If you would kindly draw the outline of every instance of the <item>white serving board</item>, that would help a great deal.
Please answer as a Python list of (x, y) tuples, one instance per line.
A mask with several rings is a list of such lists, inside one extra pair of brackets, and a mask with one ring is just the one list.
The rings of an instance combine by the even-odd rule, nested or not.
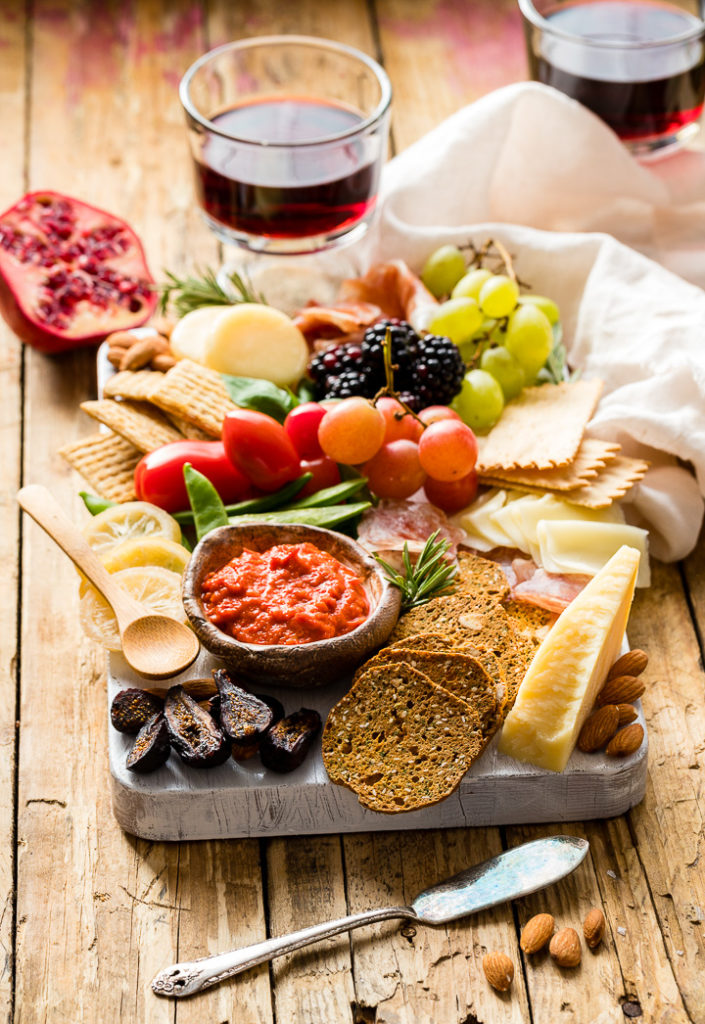
[[(303, 765), (287, 775), (264, 770), (257, 756), (246, 762), (229, 761), (217, 768), (200, 770), (183, 765), (174, 751), (164, 767), (144, 776), (126, 770), (125, 759), (134, 737), (122, 735), (109, 725), (109, 755), (114, 815), (124, 831), (149, 840), (187, 840), (252, 837), (570, 821), (614, 817), (640, 802), (644, 795), (647, 771), (647, 740), (636, 754), (620, 759), (576, 751), (561, 775), (532, 767), (496, 753), (497, 737), (451, 795), (441, 803), (410, 813), (384, 814), (362, 808), (353, 792), (330, 782), (323, 766), (319, 737)], [(321, 688), (297, 689), (264, 685), (260, 689), (280, 699), (288, 715), (302, 706), (317, 709), (323, 718), (349, 686), (349, 680)], [(109, 658), (108, 695), (109, 703), (120, 689), (141, 683), (119, 654)], [(189, 670), (169, 683), (207, 676), (218, 661), (204, 652)], [(640, 705), (638, 721), (645, 725)]]

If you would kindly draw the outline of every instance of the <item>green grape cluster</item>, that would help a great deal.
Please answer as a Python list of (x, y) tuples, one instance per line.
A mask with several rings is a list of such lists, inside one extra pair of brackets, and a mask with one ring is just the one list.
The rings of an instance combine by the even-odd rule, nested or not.
[(540, 295), (522, 294), (510, 266), (506, 267), (507, 273), (495, 273), (484, 267), (467, 267), (463, 253), (454, 245), (444, 245), (429, 256), (421, 274), (422, 282), (440, 303), (427, 325), (428, 331), (450, 338), (459, 348), (469, 368), (460, 391), (451, 405), (473, 430), (480, 433), (488, 431), (500, 418), (505, 404), (518, 396), (523, 388), (535, 384), (554, 348), (554, 329), (561, 319), (558, 307), (551, 299)]

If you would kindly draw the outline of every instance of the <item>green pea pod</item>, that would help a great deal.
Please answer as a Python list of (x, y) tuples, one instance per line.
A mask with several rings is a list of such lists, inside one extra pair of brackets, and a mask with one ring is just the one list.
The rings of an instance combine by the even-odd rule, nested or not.
[(117, 503), (112, 501), (93, 495), (85, 491), (80, 491), (79, 494), (91, 515), (96, 515), (108, 508), (112, 507)]
[(183, 469), (186, 488), (193, 515), (196, 536), (199, 541), (210, 532), (219, 527), (228, 525), (228, 517), (223, 503), (217, 491), (209, 479), (192, 467), (190, 463), (185, 463)]
[(299, 500), (288, 506), (289, 509), (299, 509), (321, 507), (339, 504), (356, 494), (367, 484), (367, 478), (359, 477), (320, 490)]
[[(305, 473), (273, 493), (225, 506), (228, 515), (239, 515), (250, 512), (257, 513), (280, 507), (284, 505), (298, 493), (312, 477), (312, 473)], [(193, 511), (174, 512), (174, 518), (182, 525), (191, 525), (194, 520)]]
[(247, 522), (258, 522), (278, 524), (299, 524), (332, 529), (338, 525), (359, 515), (371, 507), (371, 503), (363, 501), (354, 503), (314, 508), (290, 509), (284, 509), (268, 512), (230, 517), (230, 524), (237, 525)]

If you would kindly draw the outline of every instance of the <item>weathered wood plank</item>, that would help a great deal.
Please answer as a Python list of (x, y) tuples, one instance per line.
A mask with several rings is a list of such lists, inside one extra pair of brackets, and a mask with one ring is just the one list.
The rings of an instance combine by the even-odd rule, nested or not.
[[(15, 495), (20, 479), (22, 346), (12, 332), (0, 320), (0, 383), (3, 399), (0, 405), (0, 461), (3, 467), (0, 494), (0, 563), (3, 568), (3, 600), (0, 609), (0, 957), (0, 1018), (10, 1021), (11, 1016), (14, 962), (14, 871), (15, 867), (14, 802), (17, 709), (16, 704), (19, 524)], [(25, 10), (19, 9), (6, 12), (0, 22), (0, 108), (3, 112), (0, 130), (3, 152), (3, 172), (0, 176), (0, 208), (5, 209), (24, 192), (24, 165), (26, 90)]]
[[(387, 922), (356, 931), (351, 935), (359, 1020), (387, 1024), (428, 1024), (432, 1021), (455, 1024), (473, 1021), (519, 1024), (530, 1019), (511, 907), (506, 905), (442, 926), (430, 928), (408, 922)], [(405, 834), (350, 835), (343, 838), (349, 911), (354, 912), (380, 906), (407, 904), (424, 888), (502, 851), (498, 829), (455, 829), (451, 830)], [(515, 966), (515, 979), (509, 994), (498, 994), (487, 983), (481, 965), (483, 955), (492, 949), (508, 953)]]

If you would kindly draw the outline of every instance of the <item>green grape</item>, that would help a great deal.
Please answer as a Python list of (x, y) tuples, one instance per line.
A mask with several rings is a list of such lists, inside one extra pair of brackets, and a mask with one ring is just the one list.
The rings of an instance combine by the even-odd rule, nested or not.
[(525, 384), (525, 375), (523, 369), (509, 351), (504, 347), (496, 347), (485, 350), (480, 361), (480, 367), (492, 375), (501, 386), (506, 402), (518, 396)]
[(560, 319), (560, 312), (556, 303), (551, 299), (545, 296), (530, 294), (520, 295), (519, 300), (519, 304), (528, 304), (533, 305), (540, 309), (546, 316), (552, 326), (556, 324)]
[(551, 325), (545, 314), (533, 304), (520, 305), (510, 317), (506, 332), (505, 347), (522, 367), (528, 380), (533, 380), (545, 363), (553, 347), (553, 335)]
[(479, 303), (484, 314), (488, 317), (499, 318), (508, 316), (516, 306), (519, 294), (519, 289), (516, 283), (505, 275), (492, 275), (482, 286), (479, 296)]
[(429, 332), (447, 337), (458, 345), (476, 333), (483, 320), (482, 314), (476, 300), (469, 298), (458, 298), (448, 300), (440, 305), (427, 325)]
[(469, 297), (477, 300), (481, 289), (485, 282), (494, 275), (488, 270), (483, 268), (479, 268), (470, 271), (463, 276), (456, 284), (452, 291), (451, 298)]
[(497, 380), (485, 370), (475, 369), (466, 374), (460, 391), (452, 401), (451, 406), (471, 429), (477, 433), (486, 433), (500, 419), (504, 406), (504, 398), (502, 390)]
[(452, 245), (444, 245), (432, 253), (428, 258), (421, 273), (421, 280), (431, 293), (437, 298), (448, 295), (459, 280), (465, 273), (466, 269), (465, 258), (458, 248)]

